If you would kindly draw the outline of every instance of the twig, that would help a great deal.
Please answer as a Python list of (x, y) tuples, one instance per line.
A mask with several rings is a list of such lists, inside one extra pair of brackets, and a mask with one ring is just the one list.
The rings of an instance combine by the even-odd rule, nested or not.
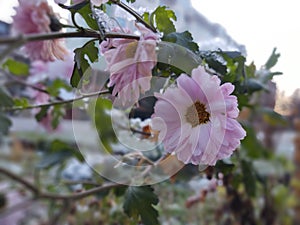
[[(73, 32), (56, 32), (41, 34), (35, 34), (21, 35), (13, 37), (6, 37), (0, 38), (0, 45), (5, 44), (20, 43), (20, 45), (24, 44), (28, 42), (35, 41), (47, 40), (63, 38), (96, 38), (100, 40), (102, 40), (100, 33), (96, 31), (92, 30), (79, 30), (81, 31)], [(109, 32), (105, 34), (105, 38), (123, 38), (134, 39), (139, 40), (139, 36), (130, 34), (119, 33), (113, 32)]]
[(65, 200), (63, 201), (70, 200), (76, 200), (84, 198), (94, 194), (114, 188), (124, 186), (123, 184), (113, 183), (107, 183), (101, 186), (90, 189), (89, 190), (77, 193), (67, 194), (58, 194), (40, 191), (38, 188), (31, 183), (19, 176), (5, 169), (0, 167), (0, 173), (3, 174), (12, 179), (23, 185), (30, 190), (34, 194), (36, 198), (42, 199), (61, 200)]
[(21, 183), (23, 185), (36, 195), (39, 193), (39, 189), (36, 187), (31, 183), (19, 176), (5, 169), (0, 167), (0, 173), (5, 175), (18, 182), (19, 183)]
[(156, 33), (157, 32), (155, 28), (150, 25), (135, 11), (127, 5), (122, 2), (119, 0), (111, 0), (111, 2), (119, 6), (129, 13), (135, 17), (137, 21), (141, 23), (146, 27), (152, 31)]
[(113, 183), (106, 183), (105, 185), (99, 186), (82, 192), (70, 194), (63, 194), (45, 193), (40, 193), (38, 196), (38, 198), (48, 199), (63, 200), (76, 200), (84, 198), (94, 194), (108, 190), (114, 188), (124, 186), (123, 184)]
[(77, 98), (67, 100), (52, 102), (44, 104), (34, 105), (27, 106), (25, 107), (18, 107), (6, 108), (2, 108), (2, 111), (5, 112), (12, 112), (22, 110), (26, 110), (38, 108), (44, 107), (48, 107), (58, 105), (67, 104), (75, 102), (83, 99), (86, 98), (92, 97), (105, 94), (109, 94), (110, 92), (109, 90), (106, 90), (102, 91), (95, 93), (84, 95)]

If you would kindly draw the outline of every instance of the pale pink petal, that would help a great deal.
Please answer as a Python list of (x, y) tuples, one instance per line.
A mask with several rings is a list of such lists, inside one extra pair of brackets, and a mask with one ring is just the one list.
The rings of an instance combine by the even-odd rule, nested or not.
[[(221, 85), (220, 79), (216, 76), (209, 75), (201, 65), (192, 71), (192, 77), (182, 74), (177, 80), (177, 87), (168, 87), (163, 94), (154, 94), (158, 99), (154, 108), (153, 119), (160, 118), (164, 123), (164, 139), (162, 140), (165, 150), (170, 153), (175, 153), (180, 161), (185, 163), (213, 165), (219, 160), (231, 155), (236, 148), (240, 145), (240, 140), (244, 138), (246, 134), (244, 129), (235, 119), (238, 115), (237, 102), (237, 98), (231, 94), (235, 87), (231, 84), (225, 84)], [(191, 106), (198, 110), (193, 113)], [(152, 129), (160, 128), (156, 125)]]

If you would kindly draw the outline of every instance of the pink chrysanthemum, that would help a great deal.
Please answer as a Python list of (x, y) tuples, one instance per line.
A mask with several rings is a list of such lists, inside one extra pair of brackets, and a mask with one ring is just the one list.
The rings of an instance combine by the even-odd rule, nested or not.
[[(55, 24), (56, 19), (57, 20), (54, 13), (52, 9), (45, 0), (19, 0), (19, 6), (15, 8), (17, 14), (13, 18), (13, 23), (12, 27), (14, 32), (22, 34), (35, 34), (50, 33), (53, 31), (57, 31), (61, 28)], [(25, 51), (29, 56), (30, 58), (34, 60), (53, 61), (57, 59), (63, 60), (67, 50), (64, 45), (64, 41), (61, 39), (52, 39), (54, 40), (49, 40), (30, 42), (25, 45)]]
[(152, 70), (157, 61), (156, 48), (157, 35), (144, 27), (139, 25), (137, 26), (141, 33), (140, 41), (136, 40), (119, 38), (102, 42), (101, 46), (101, 52), (103, 53), (108, 65), (108, 69), (110, 72), (110, 81), (108, 84), (109, 87), (113, 87), (113, 94), (114, 96), (118, 95), (118, 98), (124, 106), (127, 103), (135, 103), (141, 94), (150, 89), (150, 82), (152, 75)]
[(176, 154), (178, 159), (184, 163), (215, 165), (216, 161), (230, 156), (239, 145), (241, 139), (245, 138), (246, 132), (236, 120), (239, 113), (236, 96), (230, 95), (234, 91), (234, 86), (229, 83), (221, 84), (220, 79), (216, 76), (212, 76), (207, 73), (203, 67), (200, 66), (192, 71), (192, 77), (182, 74), (177, 80), (177, 87), (170, 87), (162, 94), (154, 94), (158, 99), (154, 108), (155, 112), (153, 116), (153, 129), (160, 131), (159, 138), (162, 142), (167, 152)]

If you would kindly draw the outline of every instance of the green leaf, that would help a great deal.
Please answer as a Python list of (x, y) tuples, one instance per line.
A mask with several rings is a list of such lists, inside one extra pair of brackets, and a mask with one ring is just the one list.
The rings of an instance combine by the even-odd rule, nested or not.
[(125, 194), (125, 199), (123, 207), (125, 213), (130, 217), (138, 218), (138, 216), (140, 216), (143, 224), (146, 225), (157, 225), (159, 224), (158, 217), (158, 212), (153, 206), (153, 205), (157, 205), (159, 201), (151, 186), (148, 186), (136, 187), (133, 186), (128, 188)]
[(23, 62), (17, 61), (13, 59), (9, 58), (4, 62), (4, 64), (2, 66), (3, 69), (6, 69), (11, 73), (18, 76), (25, 76), (29, 75), (29, 65)]
[(12, 124), (11, 120), (6, 116), (4, 114), (0, 113), (0, 135), (4, 135), (8, 134), (9, 129)]
[(52, 141), (50, 147), (50, 151), (53, 152), (57, 152), (64, 151), (64, 152), (68, 151), (72, 153), (72, 155), (75, 155), (78, 160), (82, 162), (85, 160), (79, 151), (80, 150), (75, 149), (70, 143), (64, 142), (60, 140), (56, 139), (57, 140)]
[(21, 108), (28, 107), (29, 106), (28, 99), (26, 98), (16, 98), (18, 99), (14, 99), (14, 103), (16, 107), (23, 107)]
[(36, 120), (39, 122), (45, 117), (47, 116), (48, 110), (50, 107), (51, 106), (44, 106), (42, 107), (41, 107), (39, 112), (35, 115)]
[(216, 163), (215, 170), (216, 168), (216, 173), (220, 172), (224, 174), (225, 175), (231, 173), (235, 167), (235, 165), (228, 159), (222, 159), (224, 160), (220, 160)]
[(62, 117), (65, 115), (64, 107), (63, 107), (60, 105), (57, 105), (53, 106), (53, 108), (51, 112), (52, 118), (51, 125), (53, 129), (56, 129), (58, 126)]
[(92, 13), (91, 6), (90, 4), (86, 4), (86, 0), (85, 3), (80, 3), (74, 6), (75, 8), (70, 9), (72, 14), (76, 14), (76, 13), (80, 14), (83, 19), (84, 19), (86, 23), (90, 28), (94, 30), (98, 30), (99, 28), (97, 23), (96, 20), (91, 17)]
[(244, 86), (245, 88), (248, 93), (251, 93), (263, 90), (268, 90), (268, 88), (263, 83), (256, 79), (250, 78), (245, 81)]
[(46, 89), (50, 95), (55, 97), (59, 96), (60, 92), (61, 89), (65, 89), (65, 90), (70, 92), (72, 90), (72, 86), (71, 88), (67, 83), (66, 85), (66, 82), (60, 79), (55, 79), (52, 83), (48, 85)]
[(47, 154), (43, 155), (43, 156), (39, 162), (37, 163), (36, 167), (40, 169), (46, 169), (58, 164), (60, 164), (64, 161), (71, 157), (73, 155), (69, 152), (55, 152), (57, 153)]
[(74, 62), (75, 62), (72, 76), (70, 82), (72, 86), (73, 87), (77, 88), (81, 79), (82, 78), (84, 74), (90, 66), (89, 62), (93, 63), (94, 62), (98, 59), (98, 49), (95, 45), (94, 41), (90, 41), (92, 42), (87, 42), (84, 46), (80, 48), (76, 48), (74, 51), (75, 55), (74, 58)]
[(14, 105), (14, 101), (13, 100), (6, 91), (4, 91), (1, 87), (0, 90), (0, 107), (12, 107)]
[(276, 50), (278, 49), (274, 48), (272, 53), (268, 60), (267, 61), (265, 65), (265, 67), (268, 71), (270, 69), (277, 64), (278, 60), (280, 56), (280, 54), (275, 52), (277, 51)]
[(150, 13), (149, 12), (145, 12), (142, 16), (144, 20), (148, 23), (150, 23)]
[(255, 197), (256, 193), (256, 179), (254, 171), (254, 169), (251, 163), (245, 160), (241, 160), (241, 167), (243, 175), (243, 181), (245, 188), (245, 189), (247, 193), (250, 197)]
[(108, 152), (112, 152), (112, 149), (111, 144), (116, 142), (117, 140), (117, 136), (116, 138), (115, 132), (112, 126), (111, 115), (110, 113), (112, 108), (112, 103), (110, 100), (106, 99), (98, 98), (94, 103), (89, 105), (89, 111), (91, 118), (93, 121), (97, 130), (100, 139), (105, 148)]
[(227, 68), (224, 61), (216, 52), (206, 51), (202, 51), (198, 53), (200, 54), (199, 55), (203, 61), (207, 64), (209, 68), (213, 69), (215, 71), (219, 74), (225, 76), (227, 73)]
[(155, 24), (157, 29), (165, 35), (174, 32), (176, 32), (175, 24), (172, 22), (177, 20), (175, 13), (171, 10), (167, 9), (167, 7), (165, 6), (158, 6), (154, 12), (150, 14), (150, 21), (151, 25)]
[(137, 0), (125, 0), (129, 3), (133, 3)]
[(164, 36), (162, 40), (164, 41), (171, 42), (175, 43), (189, 49), (194, 52), (198, 51), (199, 50), (198, 43), (197, 45), (194, 41), (193, 43), (193, 38), (190, 32), (188, 31), (186, 31), (181, 33), (175, 32), (170, 33)]
[(249, 66), (245, 66), (245, 70), (247, 75), (247, 78), (254, 78), (256, 74), (256, 67), (254, 63), (252, 62)]
[(70, 143), (67, 143), (60, 140), (55, 140), (50, 143), (50, 144), (46, 145), (46, 150), (39, 163), (37, 164), (37, 168), (44, 169), (46, 169), (58, 164), (62, 164), (63, 162), (71, 157), (75, 156), (79, 161), (83, 162), (83, 157), (80, 152), (76, 149), (72, 147)]
[(247, 135), (246, 136), (241, 142), (242, 151), (245, 151), (246, 155), (250, 158), (255, 159), (261, 158), (265, 158), (269, 157), (270, 152), (267, 150), (257, 138), (257, 135), (255, 131), (251, 125), (248, 125), (248, 126), (244, 124), (243, 127), (246, 131)]

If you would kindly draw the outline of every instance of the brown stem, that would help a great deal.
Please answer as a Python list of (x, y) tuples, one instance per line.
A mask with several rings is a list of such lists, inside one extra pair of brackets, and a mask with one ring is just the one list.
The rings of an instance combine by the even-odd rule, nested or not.
[(123, 184), (113, 183), (107, 183), (101, 186), (96, 187), (83, 192), (68, 194), (58, 194), (40, 191), (37, 187), (20, 176), (13, 173), (5, 169), (0, 167), (0, 174), (2, 174), (23, 185), (28, 189), (34, 194), (36, 198), (42, 199), (61, 200), (76, 200), (84, 198), (94, 194), (114, 188), (124, 186)]
[(82, 192), (70, 194), (63, 194), (45, 193), (41, 193), (37, 196), (40, 198), (46, 199), (63, 200), (76, 200), (84, 198), (94, 194), (108, 190), (114, 188), (124, 186), (123, 184), (113, 183), (106, 183), (106, 184)]
[(5, 175), (5, 176), (9, 177), (14, 180), (23, 185), (32, 192), (36, 195), (39, 193), (39, 189), (36, 187), (31, 183), (19, 176), (5, 169), (0, 167), (0, 173)]
[[(35, 34), (21, 35), (13, 37), (6, 37), (0, 38), (0, 45), (3, 44), (9, 44), (16, 43), (16, 42), (24, 44), (28, 42), (35, 41), (47, 40), (63, 38), (96, 38), (100, 40), (102, 40), (99, 32), (91, 30), (79, 30), (81, 31), (71, 32), (56, 32), (41, 34)], [(105, 34), (105, 38), (123, 38), (134, 39), (139, 40), (139, 36), (135, 35), (121, 33), (109, 32)]]

